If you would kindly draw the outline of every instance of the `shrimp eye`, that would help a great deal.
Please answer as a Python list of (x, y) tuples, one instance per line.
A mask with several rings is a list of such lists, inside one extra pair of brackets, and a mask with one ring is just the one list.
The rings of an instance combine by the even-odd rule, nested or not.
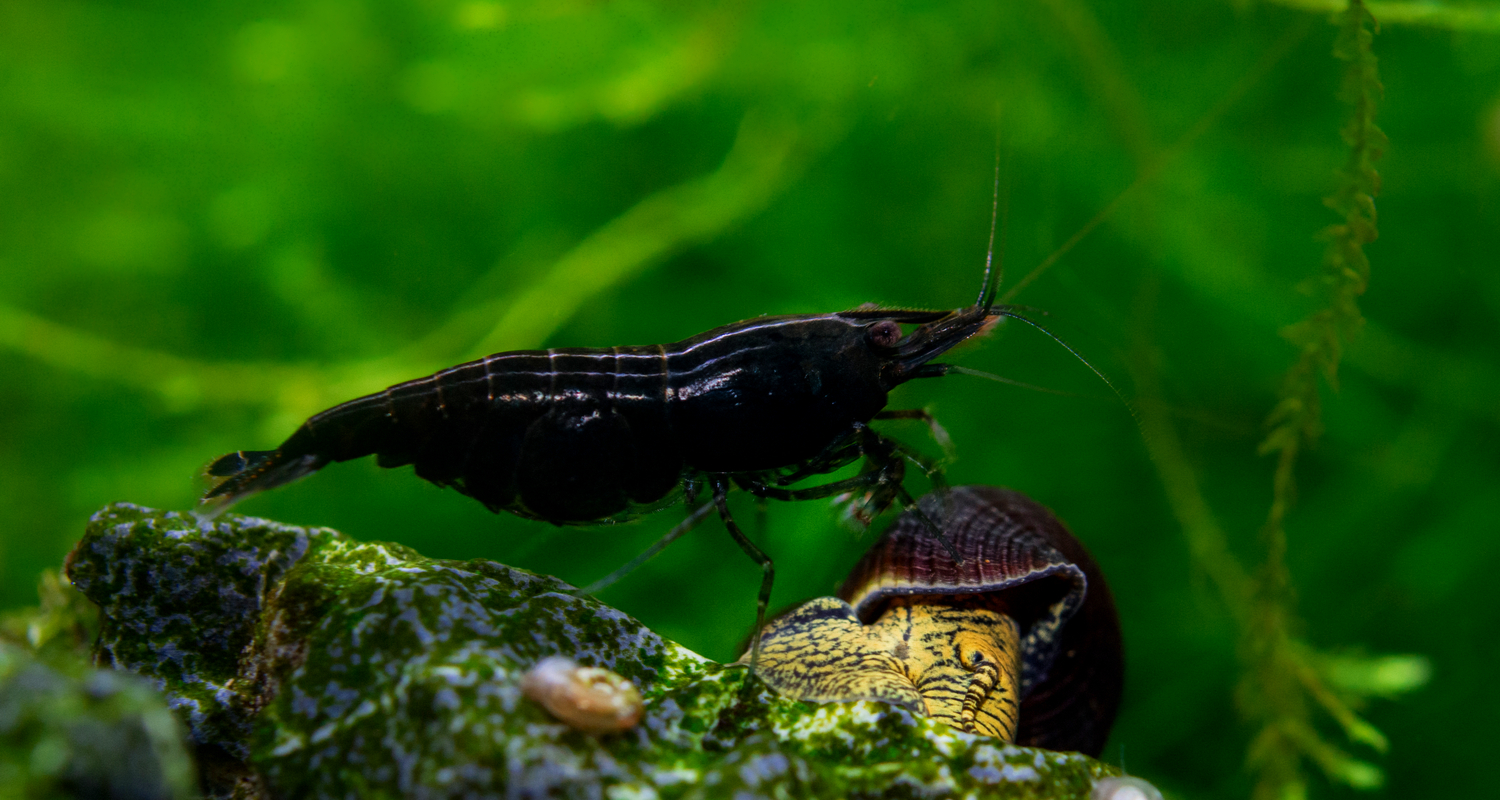
[(876, 346), (886, 348), (894, 347), (902, 337), (902, 332), (899, 324), (893, 321), (886, 320), (874, 324), (868, 327), (867, 332), (870, 342)]

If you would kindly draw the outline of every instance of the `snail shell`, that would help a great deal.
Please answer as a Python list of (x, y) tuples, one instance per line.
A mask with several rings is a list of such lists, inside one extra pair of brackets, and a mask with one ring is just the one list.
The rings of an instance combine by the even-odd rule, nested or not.
[(628, 679), (607, 669), (581, 666), (567, 657), (552, 656), (541, 660), (522, 676), (520, 686), (526, 696), (541, 705), (557, 719), (580, 731), (593, 734), (605, 734), (629, 729), (638, 723), (643, 711), (643, 702), (638, 689)]
[(1135, 776), (1104, 777), (1096, 782), (1089, 796), (1089, 800), (1163, 800), (1162, 792), (1148, 782)]
[(990, 486), (966, 486), (922, 497), (919, 509), (937, 522), (964, 560), (957, 565), (915, 512), (904, 512), (854, 568), (838, 595), (852, 607), (859, 621), (868, 624), (879, 618), (893, 602), (908, 603), (915, 597), (981, 597), (1013, 618), (1020, 627), (1021, 668), (1019, 722), (1015, 740), (1017, 744), (1098, 755), (1102, 750), (1116, 714), (1123, 685), (1123, 653), (1115, 604), (1101, 573), (1081, 543), (1046, 508), (1015, 491)]

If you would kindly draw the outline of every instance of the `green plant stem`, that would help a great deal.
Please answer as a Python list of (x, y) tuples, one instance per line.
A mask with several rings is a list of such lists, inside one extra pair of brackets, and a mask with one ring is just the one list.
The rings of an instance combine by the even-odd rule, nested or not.
[[(1166, 405), (1158, 402), (1137, 402), (1137, 409), (1148, 454), (1159, 475), (1171, 509), (1183, 531), (1194, 566), (1204, 572), (1237, 625), (1242, 628), (1248, 623), (1253, 587), (1251, 577), (1230, 550), (1228, 536), (1213, 514)], [(1137, 323), (1131, 374), (1140, 398), (1157, 398), (1161, 396), (1159, 371), (1147, 324), (1154, 312), (1157, 281), (1153, 275), (1144, 283), (1136, 303)]]
[[(505, 313), (471, 352), (476, 355), (540, 343), (575, 312), (600, 293), (692, 243), (710, 239), (762, 209), (823, 146), (836, 139), (840, 129), (765, 112), (749, 114), (722, 166), (716, 171), (650, 195), (569, 250), (540, 279), (504, 303)], [(247, 362), (208, 363), (149, 349), (120, 344), (99, 335), (50, 321), (22, 309), (0, 304), (0, 346), (19, 351), (50, 365), (91, 378), (155, 393), (176, 408), (192, 408), (204, 403), (263, 405), (280, 414), (300, 418), (343, 399), (379, 389), (439, 365), (420, 357), (425, 348), (407, 349), (385, 358), (359, 360), (325, 366)], [(476, 317), (459, 312), (469, 325)], [(444, 326), (445, 341), (456, 337)]]
[[(999, 303), (1008, 303), (1055, 265), (1098, 226), (1115, 215), (1123, 204), (1158, 176), (1197, 140), (1208, 131), (1279, 63), (1307, 34), (1312, 27), (1304, 21), (1290, 27), (1237, 82), (1221, 95), (1220, 100), (1165, 149), (1152, 156), (1144, 152), (1138, 154), (1137, 177), (1093, 217), (1035, 267), (1009, 288), (999, 299)], [(1106, 98), (1100, 102), (1124, 105), (1123, 100)], [(1122, 92), (1125, 97), (1139, 97), (1136, 93)], [(1086, 43), (1080, 42), (1077, 46), (1082, 50)]]
[(760, 210), (798, 173), (810, 155), (812, 137), (790, 118), (760, 111), (746, 115), (734, 145), (719, 170), (653, 194), (590, 235), (557, 261), (547, 273), (507, 303), (504, 315), (471, 351), (472, 356), (539, 344), (592, 298), (689, 245), (711, 239)]
[(1283, 330), (1282, 335), (1301, 351), (1284, 378), (1279, 400), (1268, 418), (1270, 432), (1259, 448), (1262, 454), (1276, 454), (1271, 504), (1261, 534), (1265, 557), (1254, 587), (1254, 609), (1242, 642), (1242, 656), (1249, 666), (1239, 691), (1242, 709), (1260, 727), (1250, 759), (1258, 772), (1255, 800), (1304, 797), (1307, 788), (1299, 767), (1304, 757), (1316, 763), (1329, 778), (1362, 789), (1376, 788), (1384, 779), (1376, 767), (1354, 760), (1321, 738), (1313, 725), (1311, 700), (1331, 715), (1351, 738), (1383, 750), (1385, 738), (1328, 689), (1308, 657), (1309, 650), (1296, 641), (1295, 595), (1286, 558), (1288, 542), (1284, 523), (1295, 496), (1295, 471), (1299, 454), (1322, 434), (1320, 373), (1334, 388), (1345, 342), (1358, 333), (1363, 322), (1356, 302), (1368, 284), (1369, 264), (1362, 248), (1377, 237), (1373, 197), (1380, 185), (1373, 165), (1387, 143), (1374, 121), (1381, 88), (1371, 47), (1374, 18), (1360, 0), (1352, 0), (1341, 17), (1333, 54), (1347, 63), (1341, 94), (1352, 110), (1341, 132), (1350, 152), (1336, 190), (1324, 203), (1343, 218), (1322, 233), (1328, 241), (1320, 272), (1310, 284), (1325, 304), (1302, 321)]
[[(1475, 5), (1428, 2), (1371, 2), (1365, 5), (1370, 14), (1384, 24), (1410, 25), (1483, 32), (1500, 32), (1500, 9)], [(1344, 12), (1349, 5), (1345, 0), (1270, 0), (1276, 4), (1308, 12), (1336, 14)]]

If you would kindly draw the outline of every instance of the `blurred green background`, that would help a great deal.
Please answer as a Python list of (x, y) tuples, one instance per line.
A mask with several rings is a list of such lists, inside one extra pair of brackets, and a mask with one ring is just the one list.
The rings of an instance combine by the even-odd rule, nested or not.
[[(753, 315), (839, 310), (863, 303), (956, 308), (976, 295), (988, 231), (997, 133), (1011, 213), (1004, 250), (1008, 289), (1147, 173), (1096, 230), (1016, 296), (1180, 437), (1181, 460), (1247, 570), (1261, 563), (1272, 463), (1255, 452), (1294, 350), (1277, 332), (1317, 307), (1297, 285), (1318, 272), (1336, 172), (1347, 156), (1329, 9), (1341, 4), (1049, 0), (990, 3), (539, 2), (310, 0), (299, 3), (6, 0), (0, 14), (0, 606), (33, 605), (38, 572), (58, 565), (92, 512), (112, 500), (186, 510), (202, 490), (201, 467), (227, 450), (271, 448), (322, 407), (495, 350), (667, 342)], [(1389, 136), (1364, 333), (1348, 349), (1337, 393), (1324, 392), (1326, 436), (1298, 462), (1298, 501), (1286, 523), (1303, 640), (1332, 652), (1423, 653), (1434, 669), (1426, 689), (1364, 710), (1392, 742), (1387, 756), (1349, 745), (1385, 768), (1387, 796), (1487, 795), (1500, 699), (1494, 574), (1500, 559), (1500, 12), (1493, 6), (1375, 5), (1392, 16), (1373, 43), (1387, 92), (1377, 120)], [(1012, 324), (948, 360), (1070, 394), (1042, 394), (962, 376), (902, 387), (892, 405), (933, 409), (958, 444), (951, 481), (1015, 486), (1055, 509), (1091, 547), (1109, 576), (1123, 616), (1129, 665), (1127, 702), (1106, 757), (1184, 797), (1246, 797), (1254, 780), (1244, 761), (1251, 730), (1236, 714), (1238, 628), (1186, 541), (1133, 417), (1079, 361), (1037, 333)], [(624, 527), (564, 529), (492, 514), (464, 497), (367, 461), (342, 464), (235, 510), (407, 544), (432, 557), (495, 559), (585, 584), (622, 563), (682, 517), (675, 509)], [(758, 570), (710, 523), (604, 594), (604, 599), (708, 657), (729, 660), (751, 622)], [(830, 592), (873, 536), (840, 528), (825, 503), (771, 506), (763, 546), (777, 560), (776, 606)], [(920, 425), (893, 424), (901, 438), (936, 451)], [(1315, 797), (1357, 794), (1315, 777)]]

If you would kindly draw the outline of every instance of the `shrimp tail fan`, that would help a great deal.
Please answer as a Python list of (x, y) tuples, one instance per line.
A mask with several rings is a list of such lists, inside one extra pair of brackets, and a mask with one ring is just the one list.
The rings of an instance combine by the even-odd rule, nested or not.
[(318, 470), (328, 462), (328, 458), (314, 454), (291, 455), (279, 450), (263, 451), (236, 451), (220, 457), (206, 468), (207, 476), (223, 479), (205, 494), (202, 500), (204, 515), (211, 518), (246, 497), (296, 480)]

